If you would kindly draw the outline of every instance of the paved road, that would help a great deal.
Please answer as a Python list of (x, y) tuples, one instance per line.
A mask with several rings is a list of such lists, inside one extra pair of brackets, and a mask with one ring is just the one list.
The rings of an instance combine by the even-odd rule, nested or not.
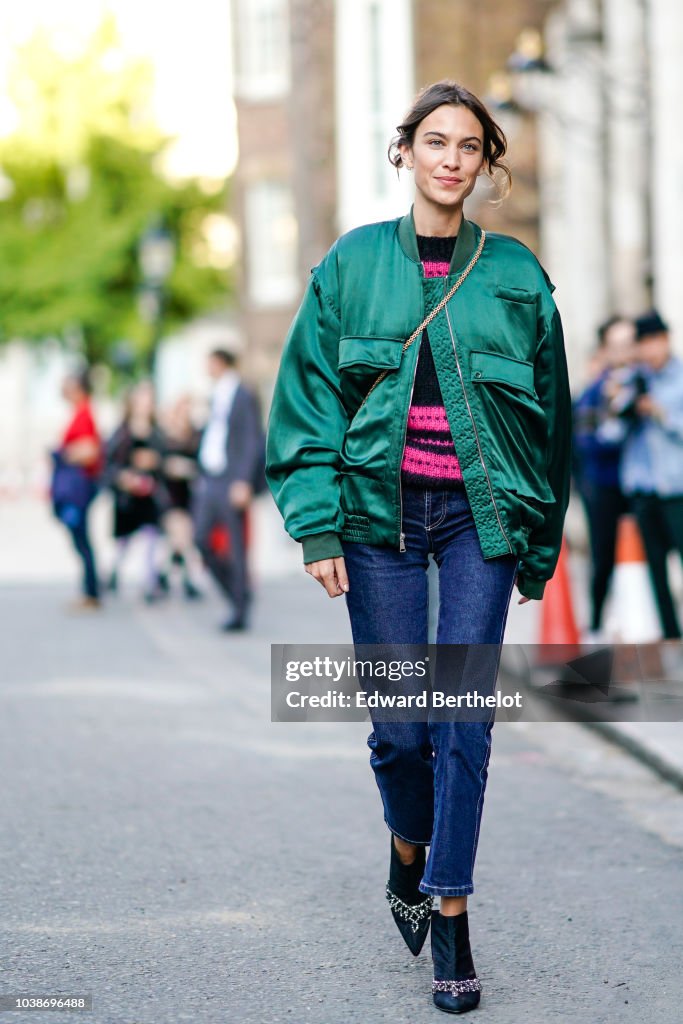
[[(266, 582), (252, 635), (230, 638), (214, 633), (217, 605), (144, 607), (125, 597), (97, 618), (71, 619), (61, 611), (69, 590), (60, 584), (4, 586), (0, 592), (4, 642), (0, 702), (0, 873), (1, 992), (92, 992), (94, 1011), (81, 1016), (98, 1024), (278, 1024), (415, 1024), (443, 1019), (431, 1005), (429, 946), (415, 961), (403, 946), (384, 901), (389, 842), (367, 758), (367, 724), (281, 724), (269, 722), (269, 642), (349, 641), (344, 607), (327, 599), (304, 575)], [(476, 1018), (498, 1024), (581, 1021), (679, 1024), (683, 999), (680, 958), (683, 911), (683, 795), (581, 726), (497, 723), (471, 912), (474, 955), (485, 993)], [(13, 1012), (0, 1019), (33, 1024), (46, 1015)], [(74, 1023), (75, 1015), (52, 1012), (48, 1024)]]

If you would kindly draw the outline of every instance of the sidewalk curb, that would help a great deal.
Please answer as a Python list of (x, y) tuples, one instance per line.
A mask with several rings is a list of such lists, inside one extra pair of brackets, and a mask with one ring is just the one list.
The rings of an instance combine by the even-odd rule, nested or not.
[(673, 765), (668, 761), (645, 744), (632, 736), (623, 732), (612, 723), (597, 721), (584, 720), (577, 723), (598, 733), (610, 742), (624, 750), (656, 773), (665, 781), (683, 792), (683, 770)]

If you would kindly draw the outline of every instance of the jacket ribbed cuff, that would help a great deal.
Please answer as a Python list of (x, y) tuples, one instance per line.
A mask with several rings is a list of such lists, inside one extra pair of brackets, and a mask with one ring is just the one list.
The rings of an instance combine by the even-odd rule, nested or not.
[(308, 535), (301, 539), (304, 564), (325, 559), (340, 557), (344, 554), (339, 535), (332, 531)]
[(542, 599), (547, 581), (533, 577), (528, 576), (522, 572), (518, 572), (518, 578), (517, 586), (521, 595), (531, 599), (540, 600)]

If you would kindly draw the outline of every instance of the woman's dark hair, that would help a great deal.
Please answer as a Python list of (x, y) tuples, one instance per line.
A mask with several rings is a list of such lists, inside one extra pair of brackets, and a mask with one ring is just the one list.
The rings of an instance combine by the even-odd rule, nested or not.
[(491, 116), (483, 103), (472, 93), (464, 87), (452, 80), (443, 80), (422, 89), (405, 116), (402, 124), (397, 127), (398, 135), (392, 139), (388, 151), (388, 159), (397, 170), (404, 166), (399, 147), (404, 146), (412, 147), (419, 124), (436, 109), (443, 105), (464, 106), (476, 116), (483, 128), (483, 152), (489, 175), (495, 183), (494, 172), (498, 169), (506, 180), (500, 197), (507, 195), (512, 185), (512, 177), (509, 167), (502, 160), (507, 150), (507, 142), (504, 132)]
[(237, 358), (235, 354), (227, 349), (223, 348), (216, 348), (210, 352), (210, 357), (219, 361), (227, 368), (231, 368), (237, 366)]
[(66, 379), (74, 383), (84, 395), (89, 396), (92, 394), (92, 377), (88, 366), (78, 368), (67, 374)]
[(91, 372), (89, 368), (83, 368), (78, 374), (76, 378), (84, 394), (90, 396), (93, 390)]

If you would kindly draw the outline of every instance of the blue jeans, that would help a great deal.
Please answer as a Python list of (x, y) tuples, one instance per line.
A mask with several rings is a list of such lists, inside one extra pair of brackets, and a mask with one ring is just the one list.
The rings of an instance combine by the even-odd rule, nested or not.
[[(403, 528), (407, 550), (352, 542), (342, 542), (350, 587), (346, 597), (354, 644), (427, 644), (428, 634), (428, 560), (431, 553), (439, 569), (439, 604), (436, 644), (492, 645), (478, 662), (476, 690), (494, 692), (502, 641), (518, 560), (513, 554), (484, 560), (466, 492), (462, 485), (455, 491), (403, 489)], [(409, 843), (430, 847), (420, 891), (449, 898), (473, 893), (473, 873), (486, 784), (495, 709), (491, 709), (489, 721), (451, 721), (397, 722), (375, 721), (368, 739), (370, 759), (384, 807), (384, 819), (392, 832)]]
[(75, 549), (81, 561), (83, 570), (82, 589), (84, 596), (95, 598), (99, 598), (99, 585), (94, 552), (90, 537), (88, 519), (90, 507), (96, 492), (95, 484), (90, 484), (90, 498), (84, 506), (62, 502), (55, 506), (55, 512), (58, 518), (65, 526), (69, 532)]
[(82, 562), (83, 572), (82, 592), (86, 597), (99, 598), (99, 587), (94, 554), (88, 530), (87, 517), (83, 521), (79, 526), (70, 526), (69, 529), (74, 547)]

